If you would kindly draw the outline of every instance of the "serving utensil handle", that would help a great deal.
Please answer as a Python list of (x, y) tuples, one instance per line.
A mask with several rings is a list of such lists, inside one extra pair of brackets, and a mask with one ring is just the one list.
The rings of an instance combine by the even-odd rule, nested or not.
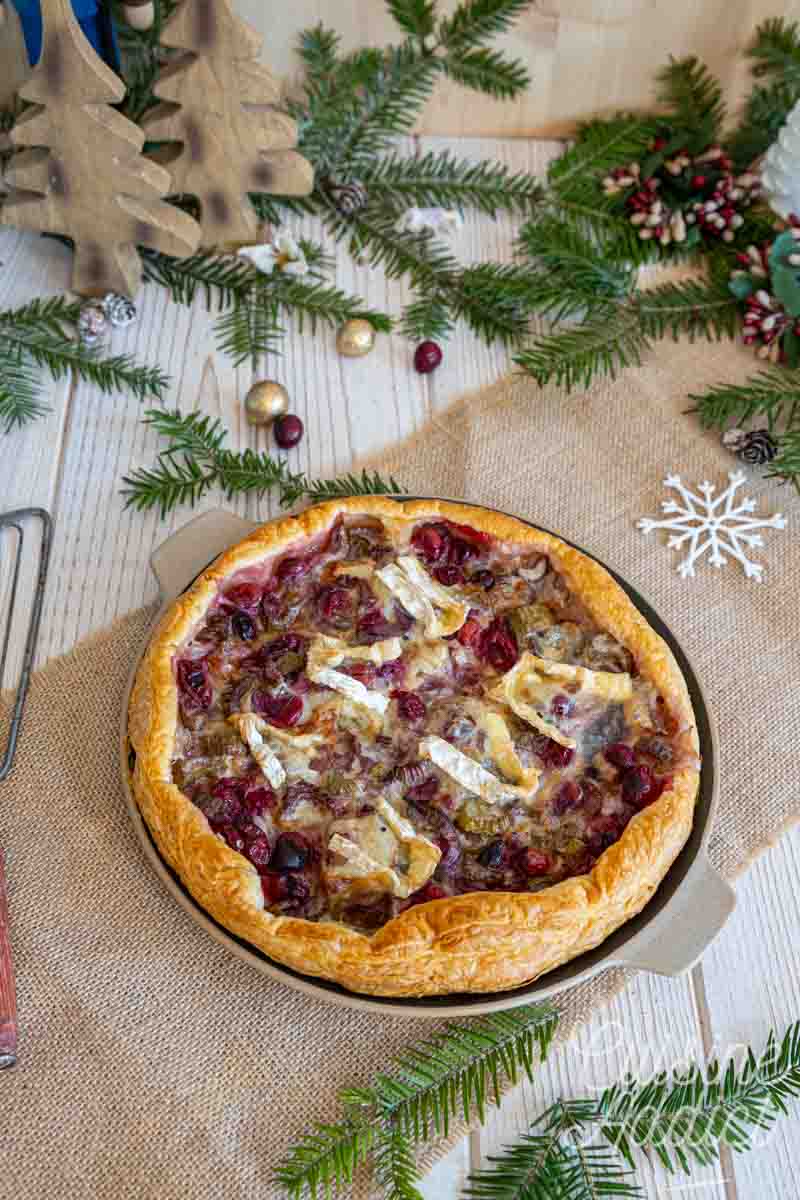
[(735, 907), (736, 899), (734, 890), (711, 865), (705, 854), (700, 852), (675, 893), (661, 911), (649, 921), (646, 927), (626, 944), (614, 958), (615, 963), (669, 976), (677, 976), (690, 969), (699, 959), (718, 934)]
[(208, 565), (226, 549), (242, 540), (256, 529), (259, 524), (222, 510), (212, 510), (193, 519), (172, 535), (155, 550), (150, 559), (151, 566), (159, 583), (164, 601), (169, 602), (177, 598)]
[(16, 1062), (17, 1036), (16, 995), (11, 952), (8, 912), (3, 853), (0, 848), (0, 1069), (13, 1066)]

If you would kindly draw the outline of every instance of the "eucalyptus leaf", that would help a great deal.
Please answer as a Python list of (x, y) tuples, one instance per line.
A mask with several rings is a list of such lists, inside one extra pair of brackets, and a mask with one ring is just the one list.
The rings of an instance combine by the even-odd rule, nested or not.
[(795, 331), (794, 327), (790, 327), (785, 333), (782, 340), (782, 347), (786, 357), (786, 365), (790, 368), (796, 368), (800, 363), (800, 337)]
[(791, 316), (800, 316), (800, 268), (785, 266), (777, 266), (773, 268), (771, 282), (773, 294), (780, 302)]
[(756, 289), (756, 285), (751, 276), (744, 272), (740, 274), (736, 273), (731, 276), (728, 287), (732, 294), (740, 300), (746, 300)]

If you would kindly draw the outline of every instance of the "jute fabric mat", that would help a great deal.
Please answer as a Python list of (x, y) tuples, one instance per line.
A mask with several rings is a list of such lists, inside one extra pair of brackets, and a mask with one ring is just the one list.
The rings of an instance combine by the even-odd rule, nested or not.
[[(119, 696), (153, 614), (145, 608), (40, 670), (33, 681), (16, 768), (0, 791), (0, 841), (7, 853), (21, 1033), (18, 1068), (0, 1075), (0, 1197), (21, 1200), (45, 1197), (181, 1200), (272, 1200), (282, 1193), (268, 1178), (287, 1147), (313, 1120), (334, 1120), (338, 1088), (368, 1080), (388, 1059), (437, 1024), (349, 1012), (305, 999), (238, 962), (191, 923), (150, 871), (132, 831), (118, 778), (117, 743)], [(680, 579), (662, 534), (645, 539), (634, 527), (638, 515), (658, 515), (664, 475), (677, 470), (687, 482), (724, 482), (735, 461), (684, 412), (687, 393), (719, 379), (743, 378), (755, 363), (741, 350), (664, 345), (646, 367), (569, 399), (526, 382), (506, 381), (433, 417), (425, 431), (378, 461), (412, 491), (470, 499), (506, 509), (563, 534), (610, 564), (651, 600), (691, 658), (716, 714), (721, 741), (722, 806), (710, 849), (713, 863), (730, 878), (800, 814), (796, 780), (800, 717), (797, 595), (800, 591), (800, 503), (795, 493), (755, 474), (748, 488), (764, 512), (785, 511), (790, 529), (765, 535), (766, 583), (748, 582), (735, 564), (719, 571), (702, 564), (694, 581)], [(615, 969), (559, 997), (564, 1036), (625, 985), (625, 973)], [(427, 1167), (448, 1147), (441, 1144), (425, 1153)]]

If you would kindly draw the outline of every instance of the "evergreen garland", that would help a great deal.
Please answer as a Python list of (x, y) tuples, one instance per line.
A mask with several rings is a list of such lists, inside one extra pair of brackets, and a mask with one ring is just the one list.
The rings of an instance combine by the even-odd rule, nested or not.
[[(557, 1099), (513, 1146), (488, 1159), (489, 1166), (470, 1174), (464, 1200), (595, 1200), (599, 1197), (635, 1198), (644, 1196), (635, 1179), (635, 1150), (657, 1159), (669, 1171), (691, 1172), (692, 1166), (714, 1163), (723, 1145), (738, 1153), (752, 1149), (754, 1134), (767, 1130), (788, 1111), (788, 1102), (800, 1095), (800, 1022), (790, 1026), (780, 1040), (772, 1033), (760, 1058), (749, 1049), (740, 1068), (731, 1059), (725, 1070), (717, 1059), (640, 1082), (629, 1075), (596, 1098)], [(484, 1123), (488, 1084), (492, 1081), (492, 1102), (499, 1103), (499, 1073), (514, 1081), (520, 1065), (530, 1078), (534, 1040), (544, 1059), (557, 1026), (555, 1012), (546, 1006), (531, 1006), (457, 1025), (412, 1049), (367, 1088), (347, 1089), (340, 1095), (346, 1113), (340, 1122), (317, 1126), (292, 1148), (275, 1175), (292, 1200), (341, 1193), (352, 1181), (356, 1168), (371, 1158), (376, 1182), (387, 1200), (420, 1200), (414, 1146), (447, 1132), (446, 1113), (455, 1114), (460, 1091), (466, 1120), (473, 1113)]]

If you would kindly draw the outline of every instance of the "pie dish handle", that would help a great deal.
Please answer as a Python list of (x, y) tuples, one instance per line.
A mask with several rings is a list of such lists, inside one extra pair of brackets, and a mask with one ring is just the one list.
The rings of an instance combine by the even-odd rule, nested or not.
[(209, 564), (225, 550), (242, 540), (257, 528), (259, 524), (222, 510), (212, 510), (193, 519), (172, 535), (155, 550), (150, 559), (150, 564), (158, 582), (165, 602), (171, 602), (177, 598)]
[(705, 854), (701, 853), (695, 860), (685, 878), (669, 901), (641, 932), (629, 941), (615, 957), (615, 963), (662, 975), (677, 976), (689, 970), (699, 959), (719, 933), (736, 905), (735, 891), (712, 866)]

